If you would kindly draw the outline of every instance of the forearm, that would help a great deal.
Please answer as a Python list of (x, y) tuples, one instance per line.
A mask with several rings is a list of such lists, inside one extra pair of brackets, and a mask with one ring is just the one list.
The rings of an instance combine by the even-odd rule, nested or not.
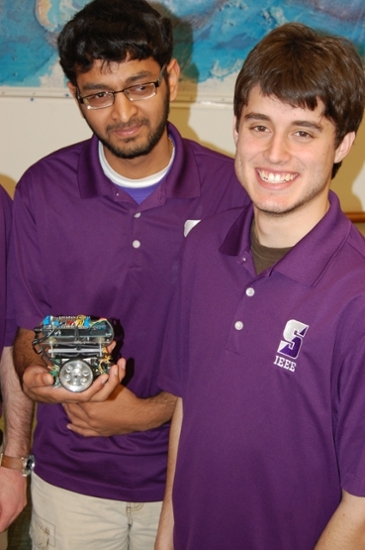
[(342, 501), (333, 515), (322, 534), (314, 550), (364, 550), (365, 546), (365, 498), (350, 495), (344, 491)]
[(177, 398), (171, 394), (166, 392), (162, 392), (155, 396), (144, 400), (144, 406), (136, 413), (136, 431), (144, 431), (158, 427), (171, 420), (174, 410)]
[(178, 397), (176, 404), (171, 424), (170, 432), (167, 475), (166, 485), (164, 499), (155, 546), (155, 550), (173, 550), (173, 537), (174, 519), (173, 512), (172, 493), (175, 474), (177, 456), (177, 452), (181, 429), (183, 414), (182, 399)]
[(141, 432), (156, 428), (171, 420), (174, 410), (177, 398), (173, 395), (166, 392), (162, 392), (150, 398), (139, 398), (127, 388), (121, 385), (114, 392), (109, 401), (99, 404), (81, 404), (80, 407), (87, 411), (89, 426), (98, 429), (106, 430), (105, 435), (121, 435), (136, 432)]
[(125, 386), (119, 385), (104, 403), (84, 403), (63, 405), (70, 420), (69, 429), (85, 437), (123, 435), (135, 432), (141, 432), (156, 428), (165, 423), (171, 419), (176, 401), (176, 397), (166, 392), (162, 392), (152, 398), (139, 398)]
[(181, 398), (176, 398), (176, 404), (171, 423), (169, 439), (168, 460), (167, 475), (164, 499), (164, 503), (168, 504), (172, 503), (172, 491), (176, 468), (177, 454), (181, 430), (183, 415), (183, 403)]
[(6, 430), (6, 446), (4, 450), (6, 455), (14, 457), (26, 456), (29, 452), (33, 414), (33, 402), (22, 392), (18, 377), (15, 371), (12, 356), (12, 352), (11, 348), (4, 348), (0, 364), (0, 374)]
[(25, 371), (29, 366), (36, 365), (40, 365), (45, 366), (41, 359), (39, 355), (34, 351), (32, 343), (34, 339), (35, 335), (33, 331), (22, 328), (21, 327), (18, 331), (14, 344), (13, 352), (15, 368), (18, 375), (21, 381)]

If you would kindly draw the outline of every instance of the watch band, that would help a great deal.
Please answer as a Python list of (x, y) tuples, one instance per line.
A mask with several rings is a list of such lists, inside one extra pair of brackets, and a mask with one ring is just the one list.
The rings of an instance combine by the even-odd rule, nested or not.
[(10, 469), (16, 470), (21, 472), (23, 476), (28, 476), (34, 468), (34, 456), (30, 455), (26, 457), (10, 457), (0, 452), (0, 466)]

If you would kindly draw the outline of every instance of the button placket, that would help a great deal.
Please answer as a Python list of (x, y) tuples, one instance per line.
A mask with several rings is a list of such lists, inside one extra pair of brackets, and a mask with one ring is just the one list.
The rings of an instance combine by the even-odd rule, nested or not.
[(242, 343), (245, 339), (245, 323), (247, 320), (247, 315), (250, 316), (249, 312), (245, 306), (248, 306), (248, 302), (246, 300), (255, 296), (255, 289), (251, 286), (247, 286), (243, 292), (243, 294), (237, 305), (237, 308), (233, 317), (232, 323), (226, 349), (231, 351), (234, 353), (239, 353), (242, 348)]
[[(132, 242), (132, 247), (135, 249), (137, 249), (141, 247), (141, 241), (138, 239), (134, 239)], [(136, 219), (139, 219), (141, 216), (141, 212), (137, 212), (134, 214), (134, 218)]]

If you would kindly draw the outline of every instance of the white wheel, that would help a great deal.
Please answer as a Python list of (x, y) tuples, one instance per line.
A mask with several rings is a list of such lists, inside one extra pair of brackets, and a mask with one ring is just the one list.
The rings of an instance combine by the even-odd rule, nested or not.
[(81, 392), (90, 387), (93, 381), (93, 373), (91, 367), (86, 362), (79, 359), (74, 359), (64, 363), (59, 372), (59, 380), (62, 386), (68, 390), (74, 392)]

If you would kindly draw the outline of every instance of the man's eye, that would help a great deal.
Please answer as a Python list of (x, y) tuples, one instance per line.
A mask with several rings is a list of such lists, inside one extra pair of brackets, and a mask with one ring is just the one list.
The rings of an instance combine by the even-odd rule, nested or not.
[(310, 138), (311, 136), (308, 132), (304, 131), (299, 131), (295, 134), (299, 137), (302, 138)]
[(100, 92), (96, 94), (94, 94), (91, 96), (88, 97), (96, 100), (101, 99), (103, 99), (109, 95), (109, 92)]
[(138, 93), (136, 94), (144, 93), (148, 87), (148, 84), (138, 84), (140, 85), (136, 85), (129, 88), (129, 91), (133, 93)]
[(256, 125), (258, 126), (254, 126), (253, 129), (254, 130), (258, 132), (264, 132), (268, 129), (266, 127), (261, 125)]

